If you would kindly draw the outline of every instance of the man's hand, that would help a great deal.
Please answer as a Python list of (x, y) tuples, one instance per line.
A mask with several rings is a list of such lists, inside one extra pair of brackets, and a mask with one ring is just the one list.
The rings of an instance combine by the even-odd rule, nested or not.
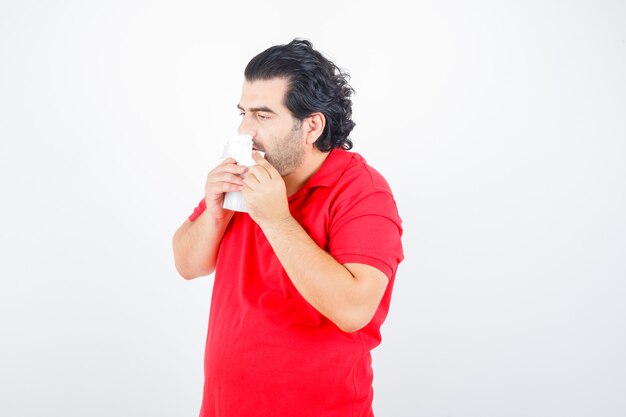
[(287, 199), (285, 183), (278, 171), (266, 160), (257, 152), (253, 152), (253, 159), (256, 161), (257, 165), (250, 167), (248, 174), (244, 180), (243, 195), (249, 214), (254, 221), (262, 227), (265, 224), (270, 224), (284, 220), (290, 217), (290, 213)]
[(247, 168), (242, 166), (237, 165), (235, 160), (231, 158), (227, 158), (219, 165), (208, 174), (205, 186), (205, 195), (206, 209), (213, 218), (217, 220), (222, 220), (233, 214), (231, 211), (223, 208), (224, 197), (224, 193), (242, 191), (244, 183), (241, 174), (246, 172)]
[(228, 158), (221, 163), (208, 174), (205, 186), (206, 211), (194, 221), (186, 220), (176, 232), (173, 238), (173, 245), (176, 268), (182, 277), (189, 279), (211, 274), (215, 269), (218, 249), (226, 228), (235, 212), (223, 208), (224, 193), (241, 191), (243, 187), (243, 181), (240, 175), (246, 172), (246, 168), (236, 164), (234, 159)]

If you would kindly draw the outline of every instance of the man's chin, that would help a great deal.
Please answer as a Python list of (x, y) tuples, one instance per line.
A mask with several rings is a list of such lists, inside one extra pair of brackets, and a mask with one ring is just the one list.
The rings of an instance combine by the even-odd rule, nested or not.
[(272, 159), (271, 155), (265, 154), (264, 159), (278, 171), (282, 174), (283, 167), (282, 167), (280, 163), (275, 163), (277, 162)]

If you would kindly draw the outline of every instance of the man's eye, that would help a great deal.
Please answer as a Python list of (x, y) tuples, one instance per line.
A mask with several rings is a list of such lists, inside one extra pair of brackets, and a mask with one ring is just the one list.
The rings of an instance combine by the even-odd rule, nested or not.
[(240, 116), (244, 116), (246, 114), (244, 112), (240, 112), (239, 114)]
[(258, 116), (257, 114), (258, 118), (263, 119), (261, 120), (265, 120), (269, 119), (269, 117), (264, 115), (258, 114)]

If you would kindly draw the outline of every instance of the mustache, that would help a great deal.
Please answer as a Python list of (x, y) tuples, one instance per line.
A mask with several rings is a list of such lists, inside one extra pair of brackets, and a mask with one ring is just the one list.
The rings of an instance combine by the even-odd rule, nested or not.
[(255, 149), (259, 151), (265, 152), (265, 151), (264, 147), (253, 141), (253, 149)]

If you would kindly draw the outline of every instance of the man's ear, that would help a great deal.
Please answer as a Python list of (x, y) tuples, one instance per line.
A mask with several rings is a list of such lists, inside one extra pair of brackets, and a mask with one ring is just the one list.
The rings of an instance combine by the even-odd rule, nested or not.
[(312, 114), (304, 119), (305, 125), (306, 143), (311, 144), (315, 143), (317, 139), (321, 136), (324, 130), (326, 124), (326, 120), (324, 114), (318, 112)]

